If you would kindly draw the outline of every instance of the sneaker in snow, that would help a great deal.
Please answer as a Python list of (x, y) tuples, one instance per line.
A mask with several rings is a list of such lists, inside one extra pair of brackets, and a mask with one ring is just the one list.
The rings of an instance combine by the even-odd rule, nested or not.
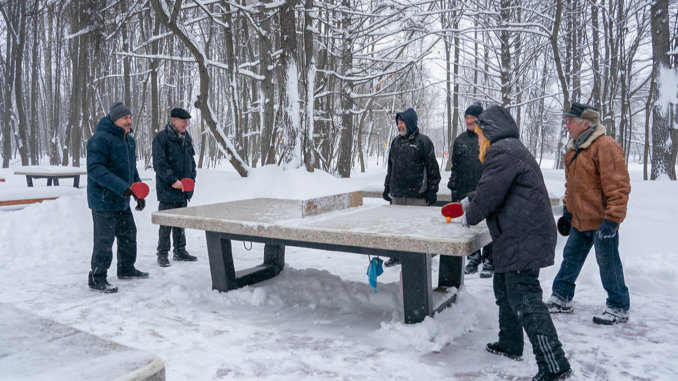
[(550, 299), (545, 303), (550, 313), (554, 314), (555, 313), (574, 313), (573, 305), (573, 301), (567, 301), (554, 294), (553, 294)]
[(499, 355), (502, 355), (516, 361), (522, 361), (522, 353), (518, 354), (519, 353), (512, 353), (508, 352), (501, 346), (499, 342), (492, 343), (488, 343), (485, 348), (488, 352)]
[(106, 293), (115, 293), (119, 290), (118, 289), (117, 287), (112, 285), (105, 280), (96, 283), (92, 282), (93, 281), (88, 282), (90, 290), (95, 292)]
[(604, 312), (593, 317), (593, 322), (597, 324), (604, 325), (611, 325), (628, 322), (629, 317), (629, 312), (619, 309), (607, 307)]
[(493, 264), (486, 260), (483, 264), (482, 269), (480, 273), (480, 278), (492, 278), (494, 273), (494, 268)]
[(532, 381), (550, 381), (565, 380), (570, 378), (574, 374), (571, 368), (555, 373), (552, 373), (540, 370), (533, 378)]

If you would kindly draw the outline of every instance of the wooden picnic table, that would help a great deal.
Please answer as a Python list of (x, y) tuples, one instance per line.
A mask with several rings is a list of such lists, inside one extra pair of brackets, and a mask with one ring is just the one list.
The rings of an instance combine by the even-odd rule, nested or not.
[(64, 178), (72, 178), (74, 187), (79, 188), (80, 176), (87, 174), (86, 170), (74, 167), (58, 167), (26, 166), (14, 171), (14, 175), (25, 175), (28, 187), (33, 187), (33, 179), (46, 178), (47, 180), (47, 186), (59, 186), (59, 179)]
[[(464, 257), (481, 248), (491, 240), (485, 223), (466, 229), (458, 222), (447, 223), (440, 213), (439, 208), (427, 207), (376, 205), (349, 207), (342, 210), (327, 209), (319, 214), (304, 214), (308, 201), (259, 198), (160, 211), (152, 213), (152, 222), (161, 225), (197, 229), (206, 231), (207, 246), (213, 289), (225, 292), (272, 278), (283, 270), (285, 246), (291, 246), (387, 257), (398, 255), (402, 264), (402, 280), (404, 319), (406, 323), (416, 323), (450, 305), (456, 297), (456, 293), (434, 307), (431, 277), (431, 256), (441, 254), (438, 290), (450, 293), (449, 287), (459, 288), (463, 283)], [(231, 240), (265, 243), (263, 263), (255, 267), (236, 271), (231, 246)], [(323, 205), (322, 201), (315, 204)]]

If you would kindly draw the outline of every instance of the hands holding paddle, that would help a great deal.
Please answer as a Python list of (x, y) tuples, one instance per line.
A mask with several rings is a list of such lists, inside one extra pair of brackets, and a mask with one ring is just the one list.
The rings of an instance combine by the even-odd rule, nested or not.
[(466, 220), (465, 211), (469, 204), (468, 198), (464, 198), (461, 202), (455, 202), (449, 203), (442, 207), (441, 212), (444, 217), (446, 217), (446, 222), (451, 222), (451, 218), (463, 217), (461, 222), (464, 227), (470, 227)]
[(172, 184), (172, 188), (176, 189), (180, 189), (183, 192), (189, 192), (193, 190), (195, 186), (195, 183), (193, 179), (189, 178), (184, 178), (180, 180), (178, 180)]
[(142, 182), (135, 182), (123, 193), (123, 197), (127, 197), (132, 196), (137, 203), (135, 210), (140, 211), (145, 208), (145, 197), (149, 194), (149, 189), (148, 185)]

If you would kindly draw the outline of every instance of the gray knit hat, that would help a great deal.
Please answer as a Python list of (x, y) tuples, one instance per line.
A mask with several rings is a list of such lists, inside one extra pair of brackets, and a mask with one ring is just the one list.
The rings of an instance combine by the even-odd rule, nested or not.
[(109, 113), (109, 118), (114, 122), (118, 119), (127, 115), (131, 115), (132, 113), (130, 109), (121, 102), (117, 101), (119, 102), (115, 102), (110, 106)]

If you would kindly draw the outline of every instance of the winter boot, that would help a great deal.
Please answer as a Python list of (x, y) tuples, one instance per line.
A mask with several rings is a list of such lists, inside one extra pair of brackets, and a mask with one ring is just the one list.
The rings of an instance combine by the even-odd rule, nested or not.
[(392, 256), (394, 257), (390, 257), (384, 264), (385, 267), (391, 267), (396, 266), (402, 264), (397, 256)]
[(573, 301), (567, 301), (554, 294), (553, 294), (549, 300), (546, 303), (548, 309), (551, 314), (558, 313), (566, 313), (570, 314), (574, 312), (573, 305)]
[(499, 342), (495, 342), (493, 343), (488, 343), (485, 348), (488, 352), (499, 355), (502, 355), (516, 361), (522, 361), (522, 353), (511, 353), (507, 351), (501, 346)]
[(476, 273), (478, 271), (478, 267), (481, 261), (480, 251), (478, 251), (468, 256), (468, 262), (466, 266), (465, 267), (465, 274), (467, 275)]
[(119, 290), (118, 289), (117, 287), (112, 285), (105, 280), (97, 282), (94, 282), (91, 278), (89, 282), (88, 282), (90, 290), (95, 292), (106, 293), (115, 293)]
[(118, 271), (117, 275), (119, 279), (144, 279), (149, 277), (149, 273), (140, 271), (133, 267), (131, 269), (122, 271)]
[(483, 264), (482, 269), (480, 273), (480, 278), (492, 278), (494, 273), (494, 268), (493, 264), (489, 261), (486, 260)]
[(532, 381), (550, 381), (565, 380), (570, 378), (573, 374), (571, 367), (556, 373), (552, 373), (545, 371), (540, 370), (533, 378)]
[(166, 253), (158, 253), (157, 256), (157, 262), (160, 267), (168, 267), (171, 265), (169, 260), (168, 258), (168, 254)]
[(191, 262), (199, 260), (198, 259), (198, 258), (189, 254), (186, 250), (182, 248), (183, 249), (175, 249), (174, 252), (173, 257), (174, 261), (187, 261)]
[(629, 313), (620, 309), (615, 308), (607, 307), (604, 312), (593, 317), (593, 322), (597, 324), (604, 325), (611, 325), (628, 322), (629, 317)]

